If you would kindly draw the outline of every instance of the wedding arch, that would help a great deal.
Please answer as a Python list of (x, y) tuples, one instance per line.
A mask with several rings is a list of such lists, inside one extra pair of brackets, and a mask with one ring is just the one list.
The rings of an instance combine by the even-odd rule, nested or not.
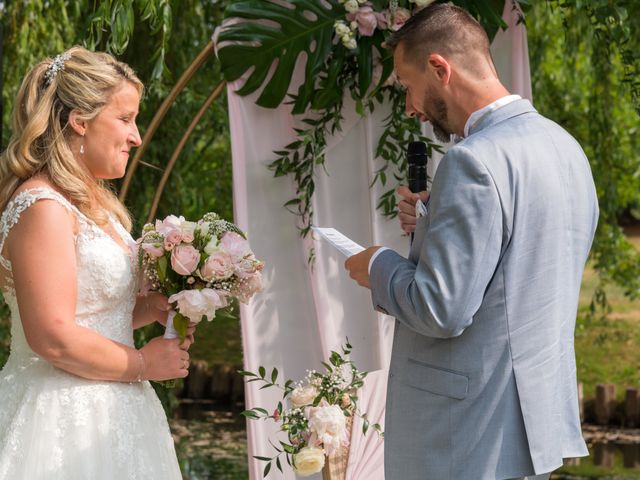
[[(373, 312), (368, 292), (356, 285), (344, 272), (342, 257), (310, 234), (310, 225), (335, 227), (363, 245), (382, 244), (406, 254), (409, 242), (393, 218), (395, 207), (394, 188), (404, 180), (406, 142), (421, 139), (427, 143), (432, 174), (445, 147), (432, 140), (429, 130), (415, 120), (404, 117), (404, 94), (393, 81), (392, 57), (382, 45), (386, 36), (428, 1), (394, 1), (290, 0), (244, 0), (233, 3), (227, 11), (227, 21), (213, 38), (227, 82), (233, 163), (235, 220), (248, 234), (257, 256), (266, 260), (264, 292), (241, 310), (245, 369), (256, 372), (260, 366), (275, 367), (285, 378), (302, 379), (307, 369), (315, 369), (348, 338), (353, 346), (352, 358), (359, 367), (373, 372), (360, 396), (371, 421), (383, 423), (387, 370), (395, 319)], [(514, 92), (531, 98), (525, 28), (520, 23), (522, 12), (512, 0), (504, 2), (480, 1), (455, 1), (478, 17), (494, 39), (492, 50), (504, 81)], [(382, 444), (372, 435), (365, 438), (357, 435), (349, 456), (345, 478), (383, 479)], [(248, 423), (249, 470), (252, 479), (262, 478), (264, 463), (252, 456), (271, 457), (270, 439), (278, 438), (275, 423)], [(246, 407), (277, 405), (279, 393), (249, 382), (245, 390)], [(286, 468), (284, 478), (295, 478)], [(352, 431), (360, 429), (357, 417)]]

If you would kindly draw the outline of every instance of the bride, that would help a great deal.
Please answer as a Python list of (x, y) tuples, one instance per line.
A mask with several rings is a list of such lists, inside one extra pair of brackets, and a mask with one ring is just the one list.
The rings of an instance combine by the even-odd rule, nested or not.
[(27, 74), (16, 98), (12, 121), (13, 136), (0, 162), (0, 288), (11, 310), (12, 338), (10, 357), (0, 374), (0, 480), (167, 479), (182, 479), (164, 411), (148, 381), (187, 377), (191, 336), (180, 345), (178, 340), (155, 338), (138, 351), (134, 346), (132, 330), (166, 317), (167, 299), (157, 294), (137, 298), (135, 244), (128, 232), (132, 225), (127, 211), (102, 181), (123, 177), (131, 149), (142, 142), (135, 122), (143, 86), (131, 69), (109, 55), (75, 47), (53, 59), (43, 60)]

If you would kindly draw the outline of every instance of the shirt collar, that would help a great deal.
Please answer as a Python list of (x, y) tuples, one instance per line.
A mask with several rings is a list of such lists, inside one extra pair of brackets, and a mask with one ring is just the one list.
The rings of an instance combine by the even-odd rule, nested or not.
[(472, 113), (469, 117), (465, 125), (464, 130), (464, 137), (466, 138), (469, 134), (470, 129), (483, 118), (490, 113), (514, 101), (522, 99), (520, 95), (508, 95), (503, 97), (502, 97), (488, 105)]

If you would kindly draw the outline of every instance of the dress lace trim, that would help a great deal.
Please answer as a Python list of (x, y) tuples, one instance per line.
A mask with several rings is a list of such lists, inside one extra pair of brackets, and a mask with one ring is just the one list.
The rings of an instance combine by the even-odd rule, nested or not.
[(21, 214), (27, 209), (38, 201), (44, 199), (48, 199), (56, 201), (70, 211), (76, 214), (81, 221), (87, 219), (81, 212), (59, 193), (47, 187), (37, 187), (35, 188), (27, 189), (17, 194), (8, 204), (0, 218), (0, 263), (7, 271), (11, 272), (11, 262), (2, 255), (5, 242), (11, 229), (18, 223)]

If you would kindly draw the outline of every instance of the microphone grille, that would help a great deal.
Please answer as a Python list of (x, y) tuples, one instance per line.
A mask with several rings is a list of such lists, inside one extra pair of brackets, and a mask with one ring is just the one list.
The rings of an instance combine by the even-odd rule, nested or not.
[(418, 155), (425, 154), (426, 156), (427, 151), (427, 147), (425, 143), (426, 142), (419, 141), (409, 142), (407, 153), (410, 155)]

